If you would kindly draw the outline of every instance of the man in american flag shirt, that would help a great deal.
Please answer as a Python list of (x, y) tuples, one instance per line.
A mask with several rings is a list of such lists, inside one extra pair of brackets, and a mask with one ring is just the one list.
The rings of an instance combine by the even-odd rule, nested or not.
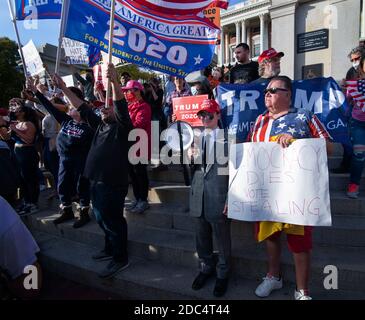
[[(265, 92), (265, 103), (267, 110), (257, 118), (248, 138), (248, 141), (255, 142), (263, 142), (276, 141), (283, 147), (288, 147), (294, 139), (313, 138), (324, 138), (329, 140), (331, 138), (325, 127), (313, 113), (307, 110), (291, 108), (292, 86), (290, 78), (283, 76), (277, 76), (271, 80)], [(267, 248), (269, 259), (269, 269), (267, 275), (263, 278), (263, 282), (257, 287), (255, 294), (260, 297), (266, 297), (270, 295), (271, 291), (282, 288), (282, 282), (280, 270), (280, 254), (281, 250), (280, 237), (282, 231), (286, 232), (289, 250), (293, 253), (296, 271), (296, 275), (297, 287), (294, 294), (295, 300), (310, 300), (308, 287), (310, 266), (310, 258), (312, 246), (312, 227), (295, 225), (278, 222), (265, 221), (255, 223), (255, 234), (258, 241), (266, 240)]]

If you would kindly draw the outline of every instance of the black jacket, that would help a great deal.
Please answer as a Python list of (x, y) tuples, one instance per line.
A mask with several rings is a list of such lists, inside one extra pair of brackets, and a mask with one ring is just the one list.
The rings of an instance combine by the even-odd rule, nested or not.
[(133, 127), (128, 111), (127, 102), (123, 101), (114, 101), (114, 109), (116, 121), (112, 123), (105, 123), (90, 109), (83, 105), (79, 109), (81, 116), (91, 127), (96, 129), (96, 133), (92, 142), (86, 163), (84, 174), (86, 177), (95, 182), (102, 182), (111, 186), (128, 186), (128, 153), (130, 144), (128, 140), (128, 136)]

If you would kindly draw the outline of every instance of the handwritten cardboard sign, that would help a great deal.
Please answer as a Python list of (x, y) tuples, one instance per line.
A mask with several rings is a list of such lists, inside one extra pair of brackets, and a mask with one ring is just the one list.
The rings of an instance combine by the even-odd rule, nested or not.
[(230, 176), (228, 200), (228, 216), (234, 219), (246, 221), (274, 221), (300, 225), (317, 226), (331, 226), (331, 219), (328, 171), (325, 139), (301, 139), (295, 141), (287, 148), (282, 148), (279, 144), (272, 142), (247, 143), (232, 145), (230, 152), (229, 174)]
[(176, 98), (172, 99), (173, 105), (173, 113), (176, 114), (177, 120), (188, 122), (191, 126), (195, 127), (202, 126), (202, 121), (197, 117), (197, 112), (201, 110), (201, 105), (204, 100), (208, 99), (208, 95), (199, 95), (195, 96), (191, 96)]

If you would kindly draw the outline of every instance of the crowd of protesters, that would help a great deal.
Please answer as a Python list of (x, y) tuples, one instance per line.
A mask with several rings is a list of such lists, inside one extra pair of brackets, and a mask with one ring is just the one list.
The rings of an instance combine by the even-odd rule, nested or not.
[[(54, 221), (56, 225), (75, 219), (73, 201), (78, 203), (78, 219), (73, 223), (73, 228), (79, 228), (90, 222), (91, 206), (98, 224), (105, 234), (104, 248), (92, 257), (95, 261), (112, 260), (98, 275), (103, 278), (109, 278), (129, 265), (127, 246), (127, 223), (123, 215), (123, 209), (139, 215), (149, 209), (148, 198), (149, 183), (147, 165), (151, 155), (151, 121), (158, 121), (162, 131), (177, 119), (173, 112), (173, 98), (205, 94), (209, 97), (204, 101), (202, 109), (197, 115), (202, 121), (204, 127), (203, 158), (210, 143), (226, 145), (226, 137), (219, 141), (215, 132), (219, 127), (220, 109), (214, 98), (217, 86), (224, 82), (233, 84), (260, 83), (265, 85), (265, 104), (268, 110), (257, 118), (247, 141), (262, 141), (255, 130), (270, 130), (285, 116), (285, 122), (291, 122), (300, 113), (307, 137), (331, 139), (325, 128), (311, 112), (291, 107), (292, 88), (290, 79), (280, 75), (280, 63), (285, 54), (272, 48), (261, 53), (257, 62), (250, 60), (250, 47), (242, 42), (235, 49), (237, 64), (227, 71), (223, 68), (217, 67), (210, 69), (189, 83), (182, 78), (170, 77), (163, 88), (158, 78), (142, 84), (124, 71), (119, 80), (113, 64), (108, 65), (107, 74), (111, 81), (113, 103), (104, 100), (106, 95), (95, 81), (91, 72), (87, 72), (85, 78), (75, 72), (79, 87), (67, 87), (57, 74), (47, 83), (41, 83), (38, 77), (28, 78), (26, 88), (21, 94), (21, 98), (10, 99), (9, 108), (2, 108), (0, 116), (0, 186), (1, 204), (10, 215), (16, 212), (20, 216), (36, 213), (39, 209), (38, 205), (44, 170), (48, 170), (53, 178), (54, 196), (58, 196), (60, 204), (60, 214)], [(210, 165), (203, 159), (202, 165), (194, 165), (190, 213), (195, 218), (196, 243), (199, 260), (199, 273), (191, 287), (196, 291), (203, 287), (207, 279), (214, 275), (218, 278), (213, 292), (216, 297), (224, 295), (227, 290), (231, 255), (230, 223), (227, 214), (226, 198), (228, 190), (228, 178), (217, 174), (218, 164)], [(299, 300), (311, 300), (308, 287), (312, 241), (312, 227), (287, 226), (280, 222), (257, 222), (255, 234), (258, 241), (266, 240), (269, 257), (269, 271), (255, 292), (258, 297), (266, 297), (274, 290), (283, 287), (280, 269), (280, 233), (286, 232), (289, 249), (294, 256), (297, 284), (294, 297)], [(350, 121), (350, 136), (353, 143), (353, 150), (345, 149), (343, 162), (336, 172), (351, 171), (347, 194), (351, 199), (358, 196), (361, 176), (365, 160), (365, 119), (363, 111), (348, 96), (352, 109), (348, 114)], [(142, 129), (147, 135), (148, 151), (144, 163), (131, 164), (128, 155), (132, 143), (127, 140), (132, 129)], [(365, 50), (361, 47), (353, 49), (349, 55), (353, 65), (342, 84), (346, 90), (346, 80), (365, 79)], [(274, 137), (269, 131), (264, 141), (277, 141), (283, 147), (288, 147), (291, 140), (300, 138), (284, 130)], [(132, 185), (134, 200), (124, 208), (124, 203), (130, 181)], [(213, 238), (215, 238), (219, 251), (217, 262), (213, 252)], [(7, 271), (6, 265), (0, 265), (0, 273)], [(30, 250), (39, 251), (34, 244)]]

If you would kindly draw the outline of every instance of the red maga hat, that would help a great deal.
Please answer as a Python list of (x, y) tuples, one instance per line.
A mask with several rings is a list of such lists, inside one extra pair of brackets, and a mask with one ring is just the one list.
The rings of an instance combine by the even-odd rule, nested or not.
[(264, 60), (269, 59), (276, 57), (283, 57), (284, 55), (284, 53), (282, 52), (277, 52), (274, 48), (270, 48), (270, 49), (263, 51), (259, 57), (258, 60), (259, 63), (262, 63)]
[(201, 110), (200, 110), (196, 113), (198, 114), (203, 111), (211, 113), (216, 113), (214, 112), (220, 113), (220, 108), (217, 102), (213, 99), (205, 99), (202, 104), (201, 106)]

